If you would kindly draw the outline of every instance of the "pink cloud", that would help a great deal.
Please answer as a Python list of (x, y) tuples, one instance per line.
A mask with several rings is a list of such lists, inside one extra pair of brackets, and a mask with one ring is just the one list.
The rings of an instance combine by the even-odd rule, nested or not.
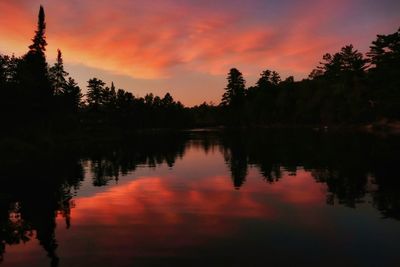
[[(55, 58), (57, 47), (63, 51), (67, 63), (83, 65), (138, 79), (168, 79), (180, 76), (188, 72), (193, 72), (211, 76), (224, 76), (230, 67), (238, 67), (245, 75), (256, 76), (265, 68), (276, 69), (286, 75), (296, 74), (297, 78), (306, 77), (324, 53), (336, 51), (343, 45), (366, 38), (362, 21), (369, 19), (359, 15), (355, 16), (357, 10), (364, 10), (371, 13), (370, 24), (382, 26), (370, 30), (377, 31), (387, 27), (399, 21), (390, 16), (374, 18), (373, 13), (379, 7), (384, 10), (385, 2), (376, 7), (363, 4), (361, 0), (351, 1), (291, 1), (287, 0), (266, 2), (252, 0), (245, 3), (240, 1), (180, 1), (176, 0), (136, 1), (54, 1), (1, 1), (2, 15), (0, 21), (0, 33), (2, 40), (0, 51), (23, 53), (29, 44), (35, 27), (36, 14), (38, 6), (42, 2), (46, 10), (48, 26), (48, 58)], [(387, 13), (391, 10), (390, 5), (397, 5), (387, 1)], [(354, 25), (351, 31), (347, 25)]]

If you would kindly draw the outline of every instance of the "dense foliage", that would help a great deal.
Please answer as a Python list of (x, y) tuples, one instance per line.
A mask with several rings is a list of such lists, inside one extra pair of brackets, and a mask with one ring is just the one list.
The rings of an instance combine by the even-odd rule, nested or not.
[[(296, 83), (292, 77), (282, 80), (277, 72), (268, 70), (263, 71), (256, 85), (248, 88), (241, 93), (241, 100), (232, 99), (226, 103), (226, 97), (223, 98), (224, 107), (229, 107), (228, 116), (233, 124), (265, 125), (276, 124), (290, 125), (295, 124), (320, 124), (324, 125), (333, 124), (337, 125), (372, 122), (383, 119), (398, 120), (400, 116), (400, 28), (396, 33), (388, 35), (379, 35), (377, 40), (372, 43), (371, 49), (366, 57), (351, 45), (344, 46), (340, 51), (334, 54), (324, 54), (323, 60), (317, 68), (312, 71), (308, 78)], [(230, 84), (232, 73), (238, 70), (232, 69), (228, 76), (228, 84)], [(237, 107), (237, 102), (244, 103), (241, 107)], [(229, 86), (225, 95), (230, 95)], [(245, 83), (242, 77), (240, 82)]]

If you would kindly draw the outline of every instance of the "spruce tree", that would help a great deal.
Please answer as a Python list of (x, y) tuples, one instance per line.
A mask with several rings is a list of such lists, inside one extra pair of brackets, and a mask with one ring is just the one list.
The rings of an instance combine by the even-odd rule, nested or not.
[(61, 51), (58, 48), (57, 60), (53, 67), (51, 67), (49, 71), (50, 79), (53, 89), (55, 95), (61, 95), (64, 93), (65, 89), (67, 83), (66, 78), (69, 74), (64, 70), (62, 55)]
[(256, 84), (258, 88), (263, 89), (265, 89), (271, 86), (271, 76), (272, 72), (270, 70), (266, 70), (262, 72), (259, 79)]
[(228, 79), (228, 84), (223, 95), (221, 103), (222, 106), (226, 106), (237, 107), (242, 105), (244, 101), (245, 93), (245, 81), (241, 72), (235, 68), (232, 68), (228, 74), (227, 81)]
[(109, 100), (110, 102), (109, 104), (111, 109), (115, 109), (117, 100), (117, 95), (115, 86), (113, 82), (111, 84)]
[(77, 112), (78, 111), (80, 106), (81, 106), (82, 96), (81, 90), (80, 88), (73, 78), (69, 77), (64, 89), (64, 93), (63, 95), (66, 100), (67, 106), (69, 110), (73, 112)]
[(53, 93), (48, 73), (48, 65), (46, 61), (45, 52), (47, 43), (45, 39), (45, 31), (46, 27), (44, 10), (42, 6), (40, 6), (37, 30), (35, 31), (35, 35), (32, 40), (33, 43), (29, 46), (29, 51), (23, 57), (18, 67), (18, 77), (20, 90), (22, 94), (21, 108), (25, 109), (27, 113), (41, 117), (43, 119), (48, 115), (51, 109)]
[(101, 80), (96, 78), (93, 78), (88, 81), (88, 86), (87, 84), (88, 90), (86, 95), (87, 97), (87, 101), (89, 106), (95, 110), (99, 109), (99, 107), (103, 104), (104, 92), (105, 88), (104, 87), (105, 83)]
[(40, 6), (38, 18), (38, 27), (35, 33), (35, 35), (33, 39), (32, 38), (33, 44), (29, 46), (30, 52), (43, 54), (45, 53), (47, 44), (45, 36), (46, 25), (45, 20), (45, 15), (43, 6)]

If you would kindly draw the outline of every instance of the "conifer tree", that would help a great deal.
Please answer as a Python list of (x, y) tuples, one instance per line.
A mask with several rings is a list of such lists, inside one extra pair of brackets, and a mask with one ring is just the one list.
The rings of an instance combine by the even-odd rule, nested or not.
[(232, 68), (228, 74), (227, 81), (228, 79), (228, 84), (223, 95), (221, 103), (222, 106), (228, 106), (235, 107), (239, 106), (243, 103), (245, 95), (245, 81), (242, 74), (238, 69), (234, 68)]
[(101, 80), (96, 78), (93, 78), (88, 81), (88, 91), (86, 95), (87, 97), (87, 101), (90, 107), (94, 108), (92, 109), (97, 109), (102, 105), (103, 101), (104, 92), (105, 88), (104, 87), (105, 83)]
[(117, 100), (117, 95), (115, 86), (113, 82), (111, 84), (109, 100), (109, 104), (112, 109), (115, 109)]
[(66, 100), (67, 104), (67, 107), (72, 111), (76, 113), (81, 105), (82, 97), (81, 89), (80, 88), (73, 78), (69, 77), (64, 89), (64, 95), (63, 95)]
[(61, 95), (64, 93), (67, 83), (66, 78), (69, 74), (64, 70), (62, 55), (61, 51), (58, 48), (57, 60), (53, 67), (50, 68), (49, 72), (50, 80), (52, 84), (54, 93), (56, 95)]
[(256, 84), (258, 88), (260, 88), (264, 89), (270, 86), (271, 84), (271, 76), (272, 72), (270, 70), (266, 70), (262, 72), (259, 79)]
[(48, 70), (48, 65), (46, 61), (45, 52), (47, 43), (45, 39), (45, 31), (46, 27), (44, 10), (42, 6), (40, 6), (38, 18), (38, 24), (36, 32), (35, 30), (35, 35), (32, 40), (33, 42), (29, 47), (28, 53), (24, 55), (18, 67), (18, 75), (19, 85), (21, 92), (24, 92), (22, 97), (26, 99), (25, 103), (20, 103), (24, 108), (37, 113), (40, 116), (47, 116), (47, 115), (51, 108), (51, 102), (53, 94), (52, 87), (49, 79)]
[(45, 19), (45, 15), (43, 6), (40, 6), (38, 18), (38, 27), (35, 33), (35, 35), (33, 39), (32, 38), (33, 44), (29, 46), (30, 52), (35, 53), (39, 53), (44, 55), (44, 53), (46, 49), (47, 44), (45, 34), (46, 26)]

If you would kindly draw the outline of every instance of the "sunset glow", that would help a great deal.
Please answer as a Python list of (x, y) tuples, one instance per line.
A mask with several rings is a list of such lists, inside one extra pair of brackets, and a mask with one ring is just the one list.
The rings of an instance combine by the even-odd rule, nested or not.
[(150, 92), (161, 95), (169, 91), (177, 99), (190, 106), (207, 101), (219, 102), (225, 83), (226, 72), (232, 67), (238, 67), (244, 74), (250, 86), (264, 68), (275, 69), (284, 77), (294, 75), (297, 80), (306, 77), (325, 52), (337, 52), (344, 44), (353, 43), (356, 48), (365, 52), (377, 33), (392, 33), (400, 24), (399, 16), (400, 2), (393, 0), (373, 1), (365, 0), (343, 1), (314, 0), (298, 1), (291, 0), (269, 1), (182, 1), (178, 0), (132, 1), (100, 1), (6, 0), (0, 2), (0, 34), (1, 38), (0, 53), (25, 53), (35, 30), (38, 6), (42, 3), (46, 11), (48, 49), (46, 58), (52, 63), (59, 47), (63, 52), (68, 71), (85, 88), (87, 80), (95, 76), (109, 83), (113, 81), (120, 87), (140, 96)]
[[(104, 231), (99, 235), (83, 238), (81, 242), (75, 240), (74, 252), (78, 258), (87, 257), (85, 247), (88, 239), (96, 239), (93, 245), (98, 251), (105, 247), (111, 249), (103, 252), (107, 255), (116, 252), (123, 253), (125, 257), (120, 257), (115, 261), (126, 261), (132, 257), (160, 257), (175, 256), (183, 250), (189, 253), (190, 249), (199, 246), (205, 246), (214, 240), (222, 240), (230, 236), (238, 235), (241, 230), (239, 220), (261, 220), (266, 224), (273, 224), (291, 217), (298, 218), (297, 224), (306, 229), (320, 230), (325, 228), (329, 221), (316, 218), (314, 211), (324, 205), (325, 193), (326, 189), (324, 185), (315, 183), (310, 173), (303, 171), (299, 171), (299, 177), (291, 177), (286, 175), (282, 179), (282, 185), (269, 185), (264, 183), (257, 172), (253, 170), (246, 185), (240, 193), (234, 190), (228, 176), (214, 177), (203, 177), (199, 180), (187, 180), (185, 184), (186, 190), (177, 190), (176, 186), (182, 181), (182, 177), (141, 177), (122, 185), (117, 185), (102, 193), (76, 199), (76, 208), (72, 209), (72, 228), (81, 236), (87, 235), (86, 230), (95, 224), (101, 229), (113, 229), (108, 231)], [(69, 231), (62, 228), (57, 231), (57, 236), (65, 242), (72, 242), (74, 238)], [(64, 225), (63, 218), (59, 217), (58, 221), (59, 225)], [(166, 247), (166, 243), (168, 248), (161, 251), (160, 247)], [(289, 208), (294, 204), (297, 208)], [(125, 250), (128, 246), (132, 249)], [(307, 188), (308, 193), (303, 189)], [(65, 259), (65, 254), (61, 252)]]

